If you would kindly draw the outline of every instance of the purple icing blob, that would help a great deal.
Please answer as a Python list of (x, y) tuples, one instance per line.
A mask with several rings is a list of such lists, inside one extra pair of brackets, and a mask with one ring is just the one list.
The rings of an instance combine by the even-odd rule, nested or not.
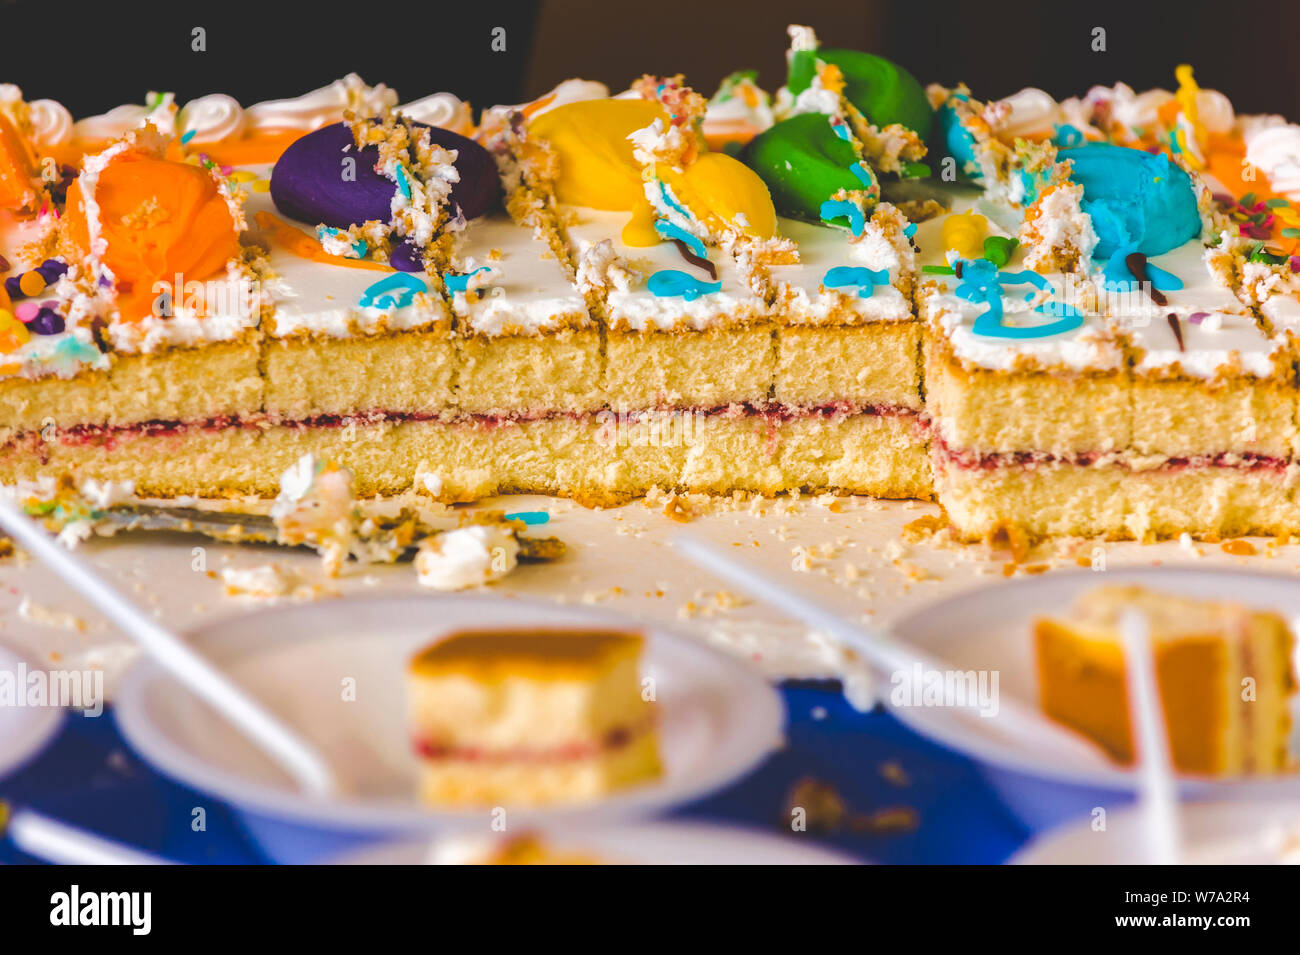
[(389, 258), (389, 264), (396, 270), (406, 272), (418, 272), (423, 270), (423, 257), (420, 251), (415, 248), (409, 240), (404, 240), (399, 244), (394, 246)]
[(35, 318), (27, 325), (28, 330), (39, 335), (54, 335), (65, 331), (65, 321), (62, 315), (53, 309), (46, 307), (42, 307)]
[[(378, 148), (371, 145), (358, 152), (346, 123), (333, 124), (300, 138), (287, 148), (273, 169), (269, 193), (281, 214), (303, 223), (326, 225), (341, 229), (370, 220), (390, 221), (391, 201), (398, 185), (373, 170), (378, 158)], [(495, 163), (486, 149), (469, 139), (439, 127), (428, 127), (432, 144), (458, 151), (456, 166), (461, 180), (452, 188), (451, 201), (459, 205), (468, 219), (480, 216), (498, 200), (499, 182)], [(416, 249), (394, 250), (394, 266), (405, 271), (418, 270)], [(345, 158), (355, 158), (355, 179), (345, 179)], [(399, 256), (413, 267), (405, 268), (397, 262)]]

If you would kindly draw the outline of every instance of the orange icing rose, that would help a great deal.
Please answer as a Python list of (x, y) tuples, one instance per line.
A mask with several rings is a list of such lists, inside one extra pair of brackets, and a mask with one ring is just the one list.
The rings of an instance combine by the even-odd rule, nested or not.
[[(107, 242), (102, 260), (116, 278), (121, 319), (134, 322), (152, 313), (155, 282), (175, 283), (178, 275), (183, 283), (203, 282), (224, 273), (228, 261), (240, 254), (237, 228), (230, 209), (211, 175), (201, 167), (157, 158), (130, 149), (108, 163), (99, 174), (93, 197), (99, 208), (99, 235)], [(72, 241), (85, 253), (90, 252), (90, 233), (80, 179), (68, 189), (66, 221)], [(173, 292), (179, 300), (183, 289), (177, 288)]]

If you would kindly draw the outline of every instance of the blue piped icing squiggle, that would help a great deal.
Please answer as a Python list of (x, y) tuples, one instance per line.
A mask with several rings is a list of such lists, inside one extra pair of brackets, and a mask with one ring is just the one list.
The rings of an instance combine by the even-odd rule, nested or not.
[(424, 281), (409, 273), (398, 272), (383, 279), (366, 288), (361, 295), (359, 303), (361, 307), (369, 308), (392, 309), (405, 307), (411, 304), (416, 294), (428, 291), (428, 286)]
[(707, 249), (700, 238), (681, 227), (664, 219), (657, 219), (654, 224), (655, 232), (665, 239), (681, 241), (698, 256), (704, 259), (708, 258)]
[(473, 277), (483, 272), (491, 270), (486, 266), (481, 266), (465, 273), (445, 273), (443, 278), (447, 290), (453, 293), (463, 293), (468, 291), (470, 283)]
[[(1139, 283), (1129, 267), (1127, 257), (1137, 251), (1136, 247), (1130, 244), (1122, 247), (1114, 252), (1108, 260), (1103, 270), (1103, 283), (1106, 290), (1114, 292), (1130, 292), (1139, 290)], [(1146, 277), (1153, 287), (1162, 292), (1177, 291), (1184, 288), (1184, 282), (1176, 275), (1149, 262), (1145, 264)]]
[(863, 267), (839, 266), (828, 270), (823, 279), (823, 285), (827, 288), (859, 287), (859, 298), (868, 298), (872, 296), (875, 286), (886, 286), (890, 284), (890, 278), (887, 270), (875, 270)]
[(829, 222), (840, 217), (848, 218), (850, 229), (855, 236), (861, 236), (865, 228), (865, 218), (862, 211), (856, 203), (846, 200), (827, 200), (822, 203), (820, 210), (820, 215), (823, 220)]
[(1072, 161), (1072, 180), (1084, 188), (1082, 207), (1090, 216), (1099, 240), (1094, 254), (1099, 258), (1110, 258), (1117, 250), (1128, 246), (1148, 256), (1160, 255), (1184, 244), (1200, 234), (1201, 224), (1195, 192), (1190, 177), (1166, 156), (1103, 143), (1089, 143), (1082, 146), (1060, 150), (1059, 159)]
[(655, 297), (682, 297), (687, 301), (693, 301), (704, 295), (721, 291), (721, 282), (706, 282), (680, 270), (667, 269), (656, 272), (648, 279), (647, 288)]
[(955, 291), (956, 295), (970, 302), (988, 305), (987, 310), (978, 316), (972, 326), (972, 333), (986, 337), (1017, 339), (1044, 338), (1074, 330), (1083, 324), (1083, 315), (1069, 304), (1050, 301), (1035, 308), (1035, 312), (1057, 317), (1058, 321), (1036, 326), (1008, 326), (1003, 323), (1004, 313), (1002, 302), (1003, 285), (1031, 285), (1040, 290), (1050, 290), (1051, 286), (1044, 277), (1032, 271), (1002, 272), (989, 260), (956, 259), (953, 265), (960, 269), (961, 279)]

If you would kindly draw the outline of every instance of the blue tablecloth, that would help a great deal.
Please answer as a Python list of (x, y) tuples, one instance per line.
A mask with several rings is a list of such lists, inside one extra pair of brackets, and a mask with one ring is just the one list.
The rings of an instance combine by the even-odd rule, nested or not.
[[(788, 709), (787, 745), (748, 777), (702, 801), (677, 809), (673, 817), (746, 824), (775, 831), (788, 824), (788, 794), (803, 779), (828, 784), (842, 799), (848, 811), (860, 819), (884, 809), (907, 808), (916, 812), (916, 826), (888, 833), (869, 826), (849, 826), (818, 836), (824, 843), (861, 859), (887, 863), (999, 863), (1016, 850), (1031, 833), (999, 803), (970, 760), (917, 736), (886, 712), (857, 713), (832, 686), (789, 685), (782, 689)], [(169, 781), (133, 755), (111, 717), (93, 719), (72, 714), (54, 744), (15, 775), (0, 782), (0, 797), (174, 860), (192, 863), (255, 863), (268, 861), (267, 854), (243, 825), (237, 809)], [(34, 861), (0, 842), (0, 862)], [(196, 806), (205, 810), (205, 830), (195, 831), (191, 823)], [(322, 844), (313, 838), (312, 851)]]

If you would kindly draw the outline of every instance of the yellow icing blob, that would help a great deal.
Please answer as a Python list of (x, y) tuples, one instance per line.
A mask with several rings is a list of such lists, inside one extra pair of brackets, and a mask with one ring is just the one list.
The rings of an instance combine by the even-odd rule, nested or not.
[(956, 251), (963, 259), (978, 259), (984, 256), (983, 242), (987, 231), (987, 221), (985, 217), (976, 213), (972, 209), (964, 213), (949, 216), (941, 226), (941, 241), (946, 251)]
[(654, 227), (658, 212), (643, 196), (633, 207), (631, 220), (625, 226), (621, 234), (622, 242), (631, 247), (650, 247), (662, 241), (662, 237), (657, 233)]
[(703, 153), (681, 172), (660, 164), (655, 174), (671, 188), (677, 199), (712, 229), (733, 228), (748, 236), (767, 238), (777, 235), (776, 213), (767, 186), (753, 170), (724, 152)]
[(605, 99), (570, 103), (545, 112), (530, 122), (529, 131), (532, 136), (547, 142), (558, 158), (559, 174), (556, 183), (556, 196), (562, 202), (608, 210), (632, 210), (638, 201), (644, 198), (640, 166), (634, 157), (632, 144), (627, 138), (632, 132), (649, 126), (656, 118), (668, 122), (668, 115), (659, 104), (644, 100)]

